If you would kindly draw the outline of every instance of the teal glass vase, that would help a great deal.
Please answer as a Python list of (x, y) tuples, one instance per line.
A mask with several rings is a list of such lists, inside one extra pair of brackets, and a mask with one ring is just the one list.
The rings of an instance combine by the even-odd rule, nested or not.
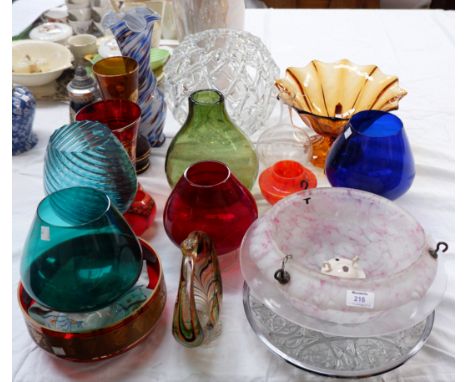
[(128, 291), (138, 280), (142, 267), (142, 250), (137, 238), (119, 211), (112, 204), (108, 196), (99, 190), (87, 187), (71, 187), (50, 194), (40, 202), (24, 248), (21, 264), (21, 280), (28, 294), (38, 303), (48, 308), (62, 312), (83, 312), (97, 310), (111, 304)]
[(189, 113), (186, 121), (172, 141), (167, 152), (165, 165), (166, 177), (172, 189), (189, 166), (199, 161), (219, 161), (225, 163), (241, 183), (250, 190), (253, 186), (257, 178), (259, 166), (257, 155), (250, 141), (244, 134), (230, 119), (225, 109), (224, 96), (218, 90), (197, 90), (189, 96)]

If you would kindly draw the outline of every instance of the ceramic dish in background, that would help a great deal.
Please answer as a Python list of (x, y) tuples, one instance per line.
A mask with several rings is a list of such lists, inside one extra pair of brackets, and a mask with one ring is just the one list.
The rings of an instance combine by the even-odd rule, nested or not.
[(117, 43), (115, 39), (111, 37), (105, 37), (98, 39), (98, 52), (99, 54), (102, 58), (106, 58), (116, 56), (120, 56), (121, 52)]
[(66, 8), (58, 7), (56, 8), (52, 8), (43, 13), (43, 18), (46, 22), (65, 23), (67, 22), (68, 13)]
[(170, 51), (166, 49), (156, 48), (152, 48), (150, 52), (150, 61), (151, 69), (154, 71), (160, 68), (161, 67), (166, 63), (170, 56)]
[(29, 37), (33, 40), (48, 41), (63, 44), (67, 42), (68, 38), (72, 36), (73, 32), (72, 28), (68, 25), (64, 23), (52, 22), (47, 22), (36, 27), (31, 30)]
[(72, 66), (73, 55), (67, 48), (60, 44), (46, 41), (22, 40), (13, 42), (12, 47), (12, 67), (13, 83), (20, 84), (26, 86), (39, 86), (47, 84), (58, 78), (64, 70)]

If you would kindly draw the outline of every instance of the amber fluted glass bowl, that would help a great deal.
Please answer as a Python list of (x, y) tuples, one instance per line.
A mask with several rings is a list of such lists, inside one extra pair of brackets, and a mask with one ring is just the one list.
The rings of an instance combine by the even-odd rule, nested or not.
[[(342, 188), (318, 188), (302, 191), (281, 200), (250, 227), (245, 236), (240, 250), (241, 268), (243, 276), (254, 295), (277, 313), (292, 321), (320, 331), (333, 332), (337, 325), (349, 325), (364, 324), (361, 333), (380, 333), (404, 328), (409, 323), (419, 322), (431, 313), (444, 290), (443, 282), (432, 292), (440, 260), (433, 257), (423, 228), (412, 216), (385, 198), (364, 191)], [(324, 272), (324, 263), (335, 264), (351, 263), (357, 257), (356, 262), (365, 274), (365, 278), (345, 278), (334, 273)], [(274, 276), (288, 255), (284, 266), (289, 275), (289, 281), (282, 283)], [(354, 329), (349, 335), (356, 335), (359, 331)]]
[(318, 135), (312, 138), (313, 150), (312, 162), (315, 166), (324, 168), (326, 156), (331, 145), (352, 116), (359, 111), (368, 110), (376, 110), (389, 111), (398, 109), (399, 100), (408, 93), (400, 87), (398, 77), (384, 74), (376, 65), (357, 65), (346, 59), (330, 63), (314, 60), (304, 67), (290, 67), (286, 69), (286, 76), (282, 79), (278, 79), (275, 83), (280, 92), (280, 98), (295, 109), (305, 124), (314, 130)]
[[(95, 329), (77, 332), (60, 330), (58, 323), (53, 329), (41, 323), (30, 314), (30, 308), (37, 303), (29, 296), (20, 282), (18, 289), (18, 300), (28, 330), (35, 343), (41, 348), (57, 357), (71, 361), (85, 362), (102, 360), (113, 357), (129, 350), (137, 345), (147, 337), (155, 327), (164, 309), (166, 298), (166, 288), (160, 260), (156, 253), (148, 243), (140, 239), (140, 243), (144, 252), (146, 265), (142, 270), (147, 273), (148, 283), (145, 287), (151, 290), (146, 299), (136, 310), (129, 309), (125, 317), (107, 326)], [(61, 314), (60, 319), (64, 320), (67, 316)], [(76, 321), (71, 324), (77, 325)]]

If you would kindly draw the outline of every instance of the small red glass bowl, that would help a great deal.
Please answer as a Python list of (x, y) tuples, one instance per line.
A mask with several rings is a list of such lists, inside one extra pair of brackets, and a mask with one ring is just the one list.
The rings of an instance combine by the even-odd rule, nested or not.
[(78, 111), (75, 118), (77, 122), (87, 120), (100, 122), (109, 128), (122, 144), (129, 155), (132, 162), (135, 166), (137, 155), (137, 139), (141, 118), (141, 108), (135, 103), (128, 100), (116, 99), (99, 101), (85, 106)]
[(26, 325), (31, 336), (38, 346), (59, 358), (79, 362), (86, 362), (103, 360), (116, 356), (133, 348), (145, 339), (155, 327), (164, 309), (167, 294), (160, 260), (157, 254), (151, 246), (143, 240), (139, 239), (142, 247), (146, 263), (149, 280), (148, 288), (154, 290), (146, 301), (136, 310), (127, 317), (116, 323), (107, 327), (78, 333), (68, 333), (50, 329), (36, 322), (28, 313), (28, 308), (34, 303), (33, 299), (29, 296), (20, 281), (18, 289), (18, 301), (25, 320)]
[(294, 193), (310, 188), (315, 188), (317, 185), (317, 180), (315, 175), (308, 169), (298, 162), (290, 160), (276, 161), (276, 163), (262, 172), (259, 178), (259, 185), (263, 196), (270, 204), (274, 204), (283, 198)]
[(123, 214), (126, 220), (137, 236), (141, 236), (153, 223), (156, 217), (157, 207), (155, 202), (151, 195), (144, 190), (140, 183), (138, 187), (136, 195), (129, 209)]

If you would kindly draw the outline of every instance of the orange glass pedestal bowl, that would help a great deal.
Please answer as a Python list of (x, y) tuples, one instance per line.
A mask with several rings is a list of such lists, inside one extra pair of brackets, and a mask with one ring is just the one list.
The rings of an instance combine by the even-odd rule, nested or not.
[(29, 315), (28, 308), (35, 302), (28, 294), (20, 282), (18, 289), (18, 301), (28, 330), (33, 340), (39, 347), (61, 359), (80, 362), (85, 362), (102, 360), (116, 356), (129, 350), (137, 345), (145, 339), (155, 327), (164, 309), (166, 301), (166, 288), (161, 263), (159, 257), (149, 244), (140, 239), (145, 259), (149, 282), (147, 288), (154, 290), (142, 305), (128, 316), (118, 322), (107, 327), (78, 333), (68, 333), (50, 329), (40, 324)]
[(295, 109), (305, 124), (314, 130), (318, 135), (312, 138), (313, 157), (311, 161), (316, 167), (324, 168), (327, 154), (332, 143), (343, 130), (348, 121), (355, 113), (365, 110), (374, 110), (389, 111), (398, 109), (398, 101), (408, 93), (403, 89), (399, 87), (398, 77), (382, 73), (376, 65), (357, 65), (346, 59), (330, 63), (314, 60), (304, 67), (287, 67), (285, 78), (276, 80), (275, 84), (280, 91), (280, 98)]

